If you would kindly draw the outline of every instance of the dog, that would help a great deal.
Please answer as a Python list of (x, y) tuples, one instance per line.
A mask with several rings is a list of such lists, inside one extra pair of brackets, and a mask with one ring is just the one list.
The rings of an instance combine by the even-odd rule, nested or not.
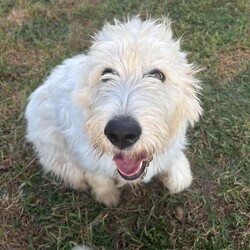
[(122, 21), (114, 20), (113, 24), (106, 23), (102, 29), (95, 34), (91, 47), (85, 54), (81, 54), (65, 60), (62, 64), (56, 67), (42, 85), (37, 88), (30, 96), (25, 115), (27, 122), (27, 140), (32, 143), (42, 166), (46, 172), (52, 173), (73, 188), (83, 190), (91, 188), (97, 200), (107, 206), (115, 206), (119, 203), (120, 187), (127, 184), (147, 183), (156, 175), (168, 189), (170, 193), (177, 193), (188, 187), (192, 181), (192, 175), (189, 162), (186, 157), (184, 151), (186, 147), (186, 131), (188, 127), (198, 121), (202, 113), (199, 97), (201, 86), (200, 81), (196, 78), (197, 67), (187, 61), (186, 53), (180, 50), (180, 41), (173, 38), (170, 21), (166, 18), (156, 19), (149, 18), (143, 21), (138, 15)]

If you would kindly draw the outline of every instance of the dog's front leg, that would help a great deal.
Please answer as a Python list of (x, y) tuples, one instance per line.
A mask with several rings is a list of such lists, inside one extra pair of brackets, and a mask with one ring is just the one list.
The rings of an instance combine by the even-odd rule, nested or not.
[(107, 207), (111, 207), (115, 206), (119, 203), (119, 199), (120, 193), (113, 180), (109, 179), (109, 178), (98, 175), (95, 174), (90, 172), (86, 172), (85, 174), (85, 178), (89, 185), (92, 189), (93, 190), (96, 197), (96, 200), (100, 202), (105, 204)]
[(164, 185), (169, 189), (170, 193), (176, 193), (180, 192), (186, 188), (191, 184), (193, 177), (192, 179), (192, 174), (190, 169), (190, 165), (188, 160), (183, 152), (181, 152), (178, 157), (174, 160), (172, 164), (167, 170), (167, 171), (162, 174), (161, 174), (160, 178)]

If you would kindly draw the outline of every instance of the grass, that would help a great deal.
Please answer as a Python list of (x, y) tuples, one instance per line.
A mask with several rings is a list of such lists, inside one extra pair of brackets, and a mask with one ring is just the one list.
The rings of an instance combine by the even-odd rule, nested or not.
[[(122, 1), (112, 0), (98, 1), (62, 0), (58, 1), (48, 0), (3, 0), (0, 4), (0, 90), (1, 97), (0, 116), (0, 242), (0, 249), (69, 249), (77, 244), (85, 243), (99, 249), (242, 249), (250, 249), (250, 215), (249, 211), (250, 197), (250, 153), (250, 84), (250, 63), (249, 3), (243, 0), (173, 1)], [(67, 57), (84, 52), (90, 44), (90, 35), (107, 20), (139, 12), (143, 18), (149, 15), (157, 17), (167, 13), (174, 22), (173, 26), (176, 36), (184, 35), (183, 48), (190, 52), (189, 57), (190, 61), (195, 61), (204, 69), (200, 74), (204, 88), (202, 100), (205, 112), (199, 124), (189, 131), (190, 146), (188, 152), (195, 178), (192, 187), (186, 192), (170, 196), (162, 185), (156, 181), (135, 190), (124, 189), (118, 208), (109, 209), (95, 202), (90, 194), (70, 190), (49, 176), (43, 174), (32, 150), (24, 141), (25, 123), (23, 116), (28, 96), (42, 81), (51, 69)]]

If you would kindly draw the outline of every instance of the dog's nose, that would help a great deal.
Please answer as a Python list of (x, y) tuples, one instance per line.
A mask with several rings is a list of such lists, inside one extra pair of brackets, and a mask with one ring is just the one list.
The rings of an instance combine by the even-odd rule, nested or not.
[(111, 119), (107, 124), (105, 128), (104, 133), (113, 145), (117, 146), (119, 149), (123, 149), (127, 147), (131, 146), (138, 140), (140, 136), (142, 131), (140, 126), (138, 122), (134, 119), (130, 117), (118, 117)]

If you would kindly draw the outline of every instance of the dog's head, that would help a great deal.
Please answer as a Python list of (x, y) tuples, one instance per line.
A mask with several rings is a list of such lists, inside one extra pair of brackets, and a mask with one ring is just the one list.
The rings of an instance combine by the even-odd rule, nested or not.
[(83, 82), (78, 90), (78, 98), (85, 110), (89, 112), (84, 130), (88, 134), (90, 143), (99, 154), (108, 154), (113, 155), (113, 159), (121, 176), (127, 180), (134, 180), (143, 175), (145, 167), (149, 165), (152, 157), (158, 153), (162, 153), (175, 141), (184, 136), (188, 123), (192, 124), (197, 121), (202, 111), (197, 95), (199, 88), (199, 81), (194, 77), (195, 71), (193, 65), (187, 62), (186, 54), (180, 51), (180, 42), (173, 40), (170, 23), (167, 19), (142, 21), (139, 17), (135, 17), (123, 23), (115, 20), (115, 25), (107, 24), (95, 37), (94, 42), (88, 53)]

